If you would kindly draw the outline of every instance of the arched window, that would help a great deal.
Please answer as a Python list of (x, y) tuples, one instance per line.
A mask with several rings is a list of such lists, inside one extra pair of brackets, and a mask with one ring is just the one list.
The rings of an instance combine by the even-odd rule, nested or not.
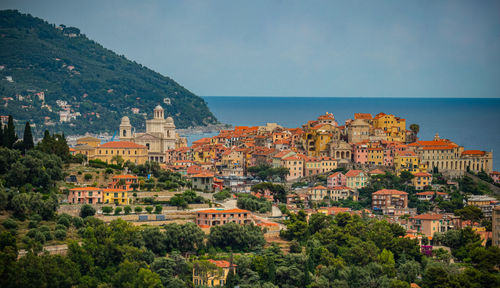
[(123, 137), (127, 137), (127, 132), (124, 128), (123, 133)]

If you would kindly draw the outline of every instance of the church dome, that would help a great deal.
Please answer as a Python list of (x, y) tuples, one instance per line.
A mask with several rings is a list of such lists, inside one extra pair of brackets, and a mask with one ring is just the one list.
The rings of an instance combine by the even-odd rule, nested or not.
[(169, 124), (174, 124), (174, 121), (172, 117), (167, 117), (166, 119), (166, 123)]
[(157, 105), (154, 110), (165, 110), (159, 105)]
[(127, 116), (123, 116), (125, 117), (122, 117), (121, 121), (121, 125), (130, 125), (130, 121), (128, 117)]

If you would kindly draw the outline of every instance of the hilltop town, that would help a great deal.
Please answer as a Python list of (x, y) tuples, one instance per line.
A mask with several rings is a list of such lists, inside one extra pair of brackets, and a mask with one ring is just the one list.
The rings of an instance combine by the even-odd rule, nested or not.
[[(437, 263), (454, 261), (468, 263), (465, 247), (494, 247), (500, 245), (498, 193), (500, 189), (500, 173), (493, 170), (493, 152), (466, 149), (449, 139), (434, 138), (421, 140), (418, 136), (419, 126), (394, 115), (357, 113), (340, 126), (332, 113), (326, 113), (300, 127), (288, 128), (275, 123), (252, 127), (242, 126), (220, 131), (215, 137), (198, 139), (188, 146), (186, 138), (179, 136), (173, 119), (159, 105), (154, 108), (152, 119), (146, 120), (146, 132), (137, 132), (127, 116), (122, 118), (117, 139), (103, 143), (98, 138), (87, 136), (77, 139), (76, 144), (69, 148), (63, 135), (46, 133), (38, 144), (34, 145), (28, 123), (22, 140), (17, 140), (12, 117), (3, 117), (1, 154), (6, 168), (2, 169), (2, 197), (9, 199), (3, 209), (3, 230), (11, 231), (19, 260), (46, 251), (50, 254), (75, 255), (81, 242), (87, 250), (93, 242), (89, 227), (108, 227), (117, 233), (121, 224), (146, 242), (138, 247), (152, 254), (150, 273), (162, 275), (160, 283), (167, 287), (173, 280), (185, 285), (217, 287), (252, 284), (246, 273), (256, 273), (255, 266), (244, 268), (246, 261), (256, 261), (258, 253), (270, 253), (284, 261), (273, 277), (260, 270), (260, 283), (276, 283), (278, 275), (287, 281), (294, 278), (285, 267), (292, 265), (288, 255), (301, 255), (314, 262), (291, 287), (300, 287), (322, 280), (319, 266), (341, 261), (343, 269), (372, 262), (406, 270), (403, 264), (384, 264), (384, 257), (403, 262), (409, 256), (420, 267), (427, 267), (410, 278), (399, 276), (390, 281), (400, 281), (417, 286), (432, 287), (428, 267), (420, 263), (425, 256)], [(191, 269), (176, 275), (163, 275), (159, 263), (166, 253)], [(331, 229), (343, 229), (352, 239), (329, 247)], [(331, 259), (313, 259), (312, 245), (319, 245)], [(353, 248), (359, 250), (360, 256), (375, 248), (375, 255), (356, 259)], [(456, 233), (470, 238), (461, 244), (453, 243)], [(366, 236), (357, 235), (348, 225), (358, 225)], [(353, 245), (362, 238), (375, 247)], [(500, 250), (482, 250), (474, 253), (496, 253)], [(32, 161), (40, 161), (39, 168), (30, 166)], [(377, 238), (382, 229), (387, 240)], [(40, 192), (51, 196), (45, 199), (39, 198)], [(233, 252), (243, 252), (243, 256), (233, 257)], [(59, 224), (50, 229), (52, 221)]]

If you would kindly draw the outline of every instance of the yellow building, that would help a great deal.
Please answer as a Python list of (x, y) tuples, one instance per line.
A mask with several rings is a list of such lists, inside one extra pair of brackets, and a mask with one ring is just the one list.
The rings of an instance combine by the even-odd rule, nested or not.
[(387, 135), (387, 141), (394, 141), (405, 142), (406, 138), (406, 120), (395, 116), (391, 114), (379, 113), (374, 117), (373, 122), (373, 129), (382, 129)]
[(99, 146), (101, 142), (101, 140), (97, 138), (88, 136), (90, 137), (84, 137), (77, 139), (77, 145), (87, 145), (95, 148)]
[(116, 141), (105, 143), (96, 148), (96, 153), (92, 159), (98, 159), (107, 163), (112, 163), (113, 157), (119, 155), (125, 162), (129, 161), (136, 164), (145, 164), (148, 160), (148, 147), (127, 141)]
[(103, 189), (103, 203), (111, 203), (109, 204), (115, 203), (121, 205), (129, 204), (127, 191), (122, 189), (106, 188), (107, 189)]
[(203, 286), (206, 287), (223, 287), (226, 283), (227, 277), (229, 273), (231, 268), (235, 270), (236, 265), (229, 262), (224, 260), (214, 260), (210, 259), (207, 261), (198, 261), (194, 263), (193, 268), (193, 283), (195, 287)]
[(430, 186), (432, 183), (432, 175), (428, 173), (424, 172), (416, 172), (418, 173), (413, 173), (414, 177), (412, 180), (412, 184), (415, 188), (417, 190), (424, 190), (426, 186)]
[(330, 142), (334, 142), (340, 140), (340, 129), (330, 124), (318, 124), (312, 127), (311, 127), (303, 134), (302, 139), (303, 146), (308, 156), (318, 157), (319, 156), (328, 156), (329, 154)]
[(380, 166), (384, 165), (384, 149), (380, 147), (375, 147), (371, 148), (367, 148), (367, 160), (368, 164), (374, 165), (378, 165)]
[(95, 155), (96, 151), (96, 147), (91, 146), (87, 144), (82, 144), (78, 145), (74, 146), (76, 147), (72, 147), (74, 150), (74, 154), (72, 155), (81, 154), (87, 156), (87, 159), (92, 159)]
[(394, 166), (397, 176), (403, 171), (407, 171), (412, 173), (412, 174), (420, 172), (426, 172), (428, 166), (420, 162), (420, 158), (415, 152), (411, 151), (396, 151), (394, 158)]

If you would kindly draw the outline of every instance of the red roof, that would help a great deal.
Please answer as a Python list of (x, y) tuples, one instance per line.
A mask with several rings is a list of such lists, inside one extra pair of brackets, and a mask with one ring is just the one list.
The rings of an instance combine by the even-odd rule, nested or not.
[(104, 192), (126, 192), (126, 190), (120, 189), (110, 188), (106, 188), (101, 190)]
[(378, 191), (373, 193), (372, 195), (406, 195), (409, 193), (406, 193), (406, 192), (393, 189), (382, 189)]
[(432, 176), (431, 174), (424, 172), (420, 172), (412, 174), (416, 177), (428, 177)]
[(247, 210), (239, 209), (235, 208), (235, 209), (222, 210), (210, 209), (197, 211), (197, 213), (218, 214), (233, 213), (251, 213), (251, 212)]
[(102, 190), (101, 188), (93, 187), (78, 187), (70, 189), (70, 191), (95, 191)]
[(418, 215), (413, 217), (413, 219), (426, 220), (438, 220), (443, 218), (443, 215), (441, 214), (432, 214), (428, 213), (430, 214), (424, 214)]
[(113, 179), (117, 178), (122, 179), (137, 179), (138, 177), (134, 175), (117, 175), (112, 177)]
[(196, 174), (190, 177), (197, 178), (210, 178), (214, 177), (214, 174), (210, 172), (204, 171), (203, 172)]
[(351, 170), (349, 171), (344, 175), (347, 177), (353, 177), (357, 176), (364, 171), (360, 170)]
[(314, 187), (311, 189), (323, 190), (327, 190), (327, 188), (321, 185), (319, 185)]
[(462, 155), (481, 155), (479, 156), (485, 155), (486, 152), (485, 151), (477, 150), (466, 150), (462, 152)]
[(99, 147), (102, 148), (142, 148), (147, 149), (147, 147), (142, 145), (137, 144), (133, 142), (127, 141), (111, 141), (113, 142), (108, 142), (100, 145)]
[(429, 191), (426, 191), (422, 192), (416, 193), (416, 195), (434, 195), (436, 193), (438, 195), (446, 195), (448, 194), (443, 192)]
[(339, 175), (340, 174), (344, 175), (340, 172), (336, 172), (331, 175), (327, 177), (329, 178), (333, 178)]
[(354, 116), (355, 120), (356, 119), (371, 120), (372, 119), (372, 115), (368, 113), (355, 113)]
[(379, 169), (376, 169), (371, 171), (370, 170), (369, 174), (376, 174), (374, 175), (381, 174), (385, 174), (385, 172)]
[[(223, 260), (215, 260), (209, 259), (208, 261), (212, 263), (221, 268), (229, 268), (231, 265), (231, 263), (227, 261)], [(233, 263), (232, 266), (232, 267), (236, 267), (237, 265)]]

